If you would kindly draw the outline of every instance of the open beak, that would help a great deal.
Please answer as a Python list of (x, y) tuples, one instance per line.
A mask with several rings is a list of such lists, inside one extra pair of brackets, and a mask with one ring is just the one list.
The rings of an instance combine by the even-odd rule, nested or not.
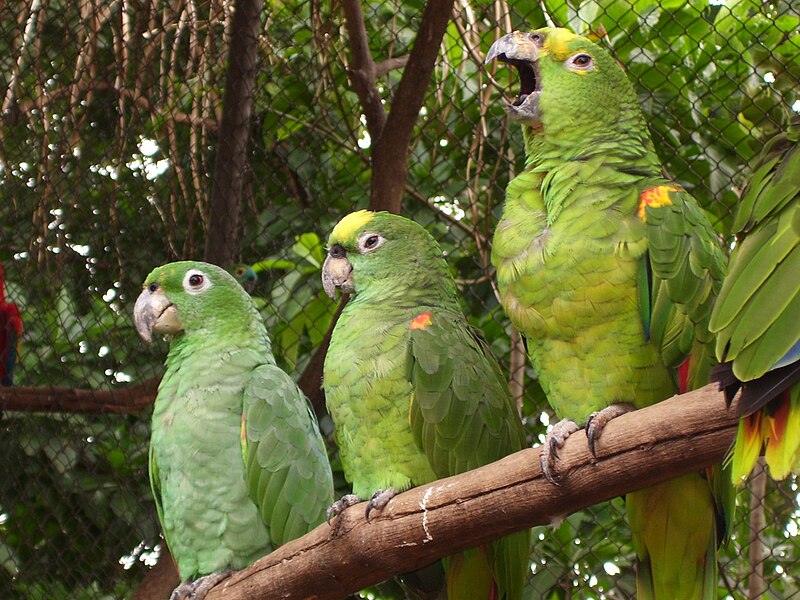
[(163, 290), (156, 283), (145, 287), (137, 299), (134, 308), (134, 321), (136, 329), (140, 336), (148, 343), (152, 342), (153, 333), (175, 334), (182, 330), (177, 308), (167, 297)]
[(520, 92), (516, 99), (507, 108), (511, 116), (517, 120), (525, 122), (540, 120), (539, 111), (539, 98), (541, 91), (541, 79), (538, 62), (543, 38), (540, 34), (535, 37), (527, 33), (516, 31), (497, 39), (490, 48), (485, 59), (485, 64), (496, 59), (509, 64), (517, 69), (520, 82)]
[(355, 291), (353, 277), (353, 269), (343, 249), (339, 246), (333, 246), (329, 252), (324, 262), (322, 269), (322, 279), (324, 291), (331, 299), (335, 299), (335, 292), (337, 288), (344, 293), (351, 293)]

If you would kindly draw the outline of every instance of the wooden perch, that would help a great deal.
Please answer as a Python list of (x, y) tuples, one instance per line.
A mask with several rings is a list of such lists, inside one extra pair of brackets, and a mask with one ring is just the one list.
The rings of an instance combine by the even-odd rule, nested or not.
[(517, 530), (556, 522), (576, 510), (720, 461), (733, 439), (736, 427), (735, 411), (727, 409), (723, 396), (713, 384), (701, 389), (619, 417), (609, 423), (598, 443), (598, 458), (591, 457), (583, 433), (572, 435), (560, 453), (559, 470), (562, 476), (560, 486), (551, 485), (540, 473), (538, 448), (524, 450), (483, 468), (415, 488), (392, 499), (381, 513), (372, 512), (370, 523), (365, 522), (363, 503), (351, 508), (332, 521), (332, 527), (324, 523), (305, 536), (287, 544), (213, 588), (206, 600), (235, 600), (247, 598), (337, 599), (400, 573), (415, 570), (453, 552), (480, 544)]
[(56, 387), (45, 388), (16, 386), (8, 387), (0, 387), (0, 411), (7, 411), (82, 413), (136, 413), (152, 405), (155, 399), (160, 377), (156, 377), (137, 385), (116, 390), (97, 390)]

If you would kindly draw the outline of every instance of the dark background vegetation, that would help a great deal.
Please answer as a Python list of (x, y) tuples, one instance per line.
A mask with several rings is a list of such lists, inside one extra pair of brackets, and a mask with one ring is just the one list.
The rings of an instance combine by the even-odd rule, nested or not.
[[(503, 66), (481, 64), (491, 41), (513, 29), (535, 29), (551, 22), (599, 37), (625, 67), (635, 85), (666, 170), (699, 200), (726, 241), (733, 207), (755, 151), (800, 108), (800, 7), (788, 0), (542, 0), (535, 2), (467, 0), (386, 2), (259, 0), (30, 0), (0, 4), (0, 257), (7, 276), (7, 295), (22, 308), (25, 328), (15, 391), (4, 390), (0, 426), (0, 598), (93, 599), (129, 597), (160, 555), (162, 544), (146, 476), (149, 408), (119, 408), (121, 389), (153, 389), (167, 345), (144, 346), (133, 329), (131, 310), (142, 281), (154, 266), (184, 257), (253, 264), (260, 276), (253, 294), (267, 323), (279, 363), (302, 383), (330, 433), (319, 390), (320, 356), (336, 307), (322, 292), (319, 276), (327, 234), (342, 215), (359, 208), (390, 209), (426, 225), (440, 242), (457, 279), (469, 319), (482, 329), (511, 376), (532, 442), (541, 441), (549, 420), (545, 402), (495, 294), (489, 258), (491, 237), (509, 178), (521, 167), (522, 135), (503, 112), (503, 97), (513, 93), (514, 75)], [(633, 556), (620, 499), (571, 515), (559, 526), (535, 531), (529, 598), (629, 598), (633, 592)], [(723, 553), (720, 589), (729, 597), (799, 597), (800, 517), (796, 479), (749, 486), (741, 491), (733, 541)], [(79, 406), (69, 392), (89, 389), (97, 404)]]

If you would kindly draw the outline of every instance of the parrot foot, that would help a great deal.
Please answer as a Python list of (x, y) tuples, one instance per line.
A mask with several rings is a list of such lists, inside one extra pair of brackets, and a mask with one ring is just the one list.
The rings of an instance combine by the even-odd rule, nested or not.
[(326, 509), (326, 521), (330, 527), (331, 519), (340, 514), (347, 508), (361, 502), (361, 498), (359, 496), (352, 494), (346, 494), (341, 498)]
[(558, 450), (563, 447), (568, 437), (581, 428), (573, 421), (568, 419), (561, 419), (552, 429), (547, 435), (540, 454), (540, 464), (542, 472), (547, 480), (554, 485), (559, 485), (558, 481), (559, 475), (557, 474), (555, 464), (558, 457)]
[(194, 580), (182, 582), (171, 594), (170, 600), (203, 600), (210, 590), (220, 582), (229, 577), (234, 572), (229, 569), (223, 571), (212, 573)]
[(365, 515), (366, 520), (369, 521), (370, 512), (374, 509), (378, 510), (382, 510), (386, 505), (398, 492), (393, 488), (389, 487), (385, 491), (380, 489), (376, 490), (367, 504)]
[(588, 441), (588, 445), (592, 454), (596, 459), (596, 454), (595, 445), (605, 427), (609, 421), (628, 412), (635, 410), (634, 406), (625, 403), (611, 404), (599, 411), (592, 413), (586, 423), (585, 428)]

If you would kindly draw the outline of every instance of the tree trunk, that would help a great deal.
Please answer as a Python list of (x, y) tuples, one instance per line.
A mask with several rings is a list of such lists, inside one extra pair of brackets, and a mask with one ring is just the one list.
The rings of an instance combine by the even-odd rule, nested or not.
[(253, 103), (252, 97), (257, 70), (258, 46), (262, 6), (261, 0), (237, 0), (232, 23), (228, 69), (212, 186), (212, 194), (208, 210), (208, 228), (205, 246), (205, 260), (226, 268), (234, 262), (238, 251), (239, 218), (244, 175), (247, 168), (247, 152)]
[(412, 137), (453, 7), (455, 0), (428, 0), (416, 38), (396, 94), (392, 100), (390, 112), (380, 136), (372, 139), (372, 171), (370, 205), (371, 210), (386, 210), (400, 215), (408, 168), (408, 156)]
[(408, 167), (408, 155), (412, 137), (453, 7), (455, 0), (429, 0), (423, 13), (413, 48), (407, 60), (392, 61), (392, 65), (405, 65), (399, 86), (392, 100), (389, 115), (385, 114), (375, 80), (379, 71), (370, 53), (364, 20), (358, 0), (343, 0), (342, 5), (349, 37), (350, 59), (349, 78), (362, 106), (371, 140), (371, 158), (372, 168), (370, 210), (384, 210), (400, 214)]

